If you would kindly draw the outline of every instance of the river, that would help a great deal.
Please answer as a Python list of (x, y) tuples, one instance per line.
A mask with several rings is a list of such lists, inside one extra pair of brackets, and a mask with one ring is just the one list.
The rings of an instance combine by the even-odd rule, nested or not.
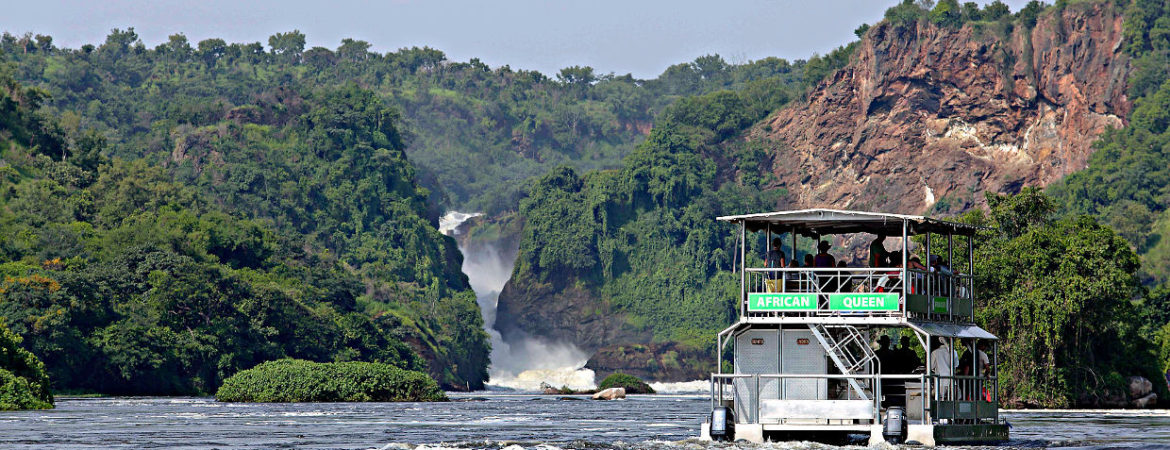
[[(562, 397), (510, 392), (451, 393), (452, 403), (330, 403), (262, 404), (218, 403), (209, 398), (59, 398), (56, 410), (0, 412), (0, 449), (86, 448), (344, 448), (348, 449), (503, 448), (515, 444), (527, 449), (554, 450), (558, 448), (677, 449), (727, 449), (741, 446), (704, 443), (693, 439), (710, 404), (703, 394), (632, 396), (624, 400), (602, 402), (578, 396)], [(1004, 447), (1133, 448), (1170, 448), (1170, 411), (1077, 411), (1004, 411), (1012, 426), (1012, 441)], [(819, 444), (788, 443), (742, 446), (748, 448), (835, 448)]]

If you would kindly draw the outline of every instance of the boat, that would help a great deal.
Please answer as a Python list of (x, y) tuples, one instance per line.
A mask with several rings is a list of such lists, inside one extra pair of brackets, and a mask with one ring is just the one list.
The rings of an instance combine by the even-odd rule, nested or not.
[[(959, 444), (990, 444), (1008, 440), (1009, 426), (999, 413), (996, 336), (975, 324), (974, 245), (981, 227), (920, 216), (826, 209), (807, 209), (717, 217), (738, 227), (735, 271), (739, 272), (738, 320), (717, 334), (717, 364), (711, 376), (711, 412), (702, 424), (701, 438), (714, 440), (855, 442), (861, 440), (928, 445)], [(860, 238), (869, 242), (884, 237), (864, 267), (759, 267), (762, 253), (779, 240), (787, 257), (797, 253), (815, 253), (820, 242)], [(910, 350), (874, 349), (883, 335), (896, 342), (907, 336)], [(882, 254), (890, 245), (913, 249), (922, 259), (907, 251)], [(909, 351), (922, 360), (917, 365)]]

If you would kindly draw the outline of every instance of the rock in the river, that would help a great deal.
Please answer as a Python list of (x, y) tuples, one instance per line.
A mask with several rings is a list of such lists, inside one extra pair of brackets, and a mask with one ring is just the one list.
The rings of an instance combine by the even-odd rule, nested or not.
[(607, 389), (600, 391), (593, 395), (593, 399), (598, 400), (610, 400), (621, 399), (626, 397), (626, 393), (624, 388), (619, 387), (617, 388), (613, 388)]
[(1132, 376), (1127, 379), (1131, 398), (1136, 399), (1143, 398), (1152, 392), (1153, 386), (1152, 382), (1145, 377), (1137, 376)]
[(1151, 407), (1157, 404), (1157, 398), (1158, 398), (1156, 393), (1152, 392), (1140, 398), (1137, 398), (1131, 401), (1131, 406), (1138, 408), (1146, 408)]

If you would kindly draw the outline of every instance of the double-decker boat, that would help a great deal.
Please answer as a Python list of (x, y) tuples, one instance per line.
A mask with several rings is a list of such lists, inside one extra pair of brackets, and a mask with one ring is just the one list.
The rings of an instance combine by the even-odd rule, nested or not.
[[(752, 441), (805, 439), (840, 441), (865, 438), (872, 444), (887, 440), (932, 445), (955, 443), (990, 443), (1008, 440), (1008, 427), (998, 410), (997, 337), (974, 324), (974, 243), (979, 227), (918, 216), (823, 209), (813, 209), (718, 217), (738, 227), (737, 268), (741, 276), (738, 320), (717, 335), (717, 371), (711, 375), (711, 414), (701, 427), (702, 438)], [(886, 255), (867, 255), (865, 267), (748, 267), (749, 253), (762, 240), (770, 246), (777, 237), (789, 248), (780, 250), (790, 259), (798, 253), (814, 253), (819, 240), (837, 237), (888, 238), (872, 247), (880, 254), (886, 245), (902, 247)], [(873, 346), (879, 336), (908, 337), (909, 348), (875, 350)], [(731, 372), (725, 373), (724, 350), (732, 347)], [(912, 247), (922, 260), (906, 250)]]

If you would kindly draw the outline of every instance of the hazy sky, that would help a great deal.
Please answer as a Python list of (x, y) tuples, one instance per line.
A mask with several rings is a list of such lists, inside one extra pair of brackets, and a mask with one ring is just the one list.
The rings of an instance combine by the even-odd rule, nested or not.
[[(506, 64), (518, 69), (535, 69), (551, 75), (567, 65), (589, 65), (600, 73), (631, 73), (640, 78), (654, 78), (671, 64), (689, 61), (704, 54), (717, 53), (733, 63), (773, 56), (794, 60), (825, 53), (854, 39), (853, 30), (862, 23), (875, 23), (896, 0), (758, 0), (562, 1), (540, 0), (491, 1), (423, 1), (419, 0), (314, 2), (302, 0), (229, 1), (209, 0), (186, 2), (157, 0), (109, 1), (44, 0), (6, 3), (0, 16), (0, 29), (17, 35), (29, 32), (52, 35), (56, 45), (75, 48), (87, 43), (100, 44), (111, 29), (133, 27), (147, 45), (153, 47), (175, 33), (184, 33), (192, 43), (217, 36), (231, 42), (263, 42), (273, 33), (298, 29), (307, 35), (308, 45), (336, 48), (343, 37), (369, 41), (375, 51), (383, 52), (411, 46), (429, 46), (444, 51), (450, 60), (465, 61), (476, 56), (493, 67)], [(1016, 12), (1026, 1), (1007, 0)]]

